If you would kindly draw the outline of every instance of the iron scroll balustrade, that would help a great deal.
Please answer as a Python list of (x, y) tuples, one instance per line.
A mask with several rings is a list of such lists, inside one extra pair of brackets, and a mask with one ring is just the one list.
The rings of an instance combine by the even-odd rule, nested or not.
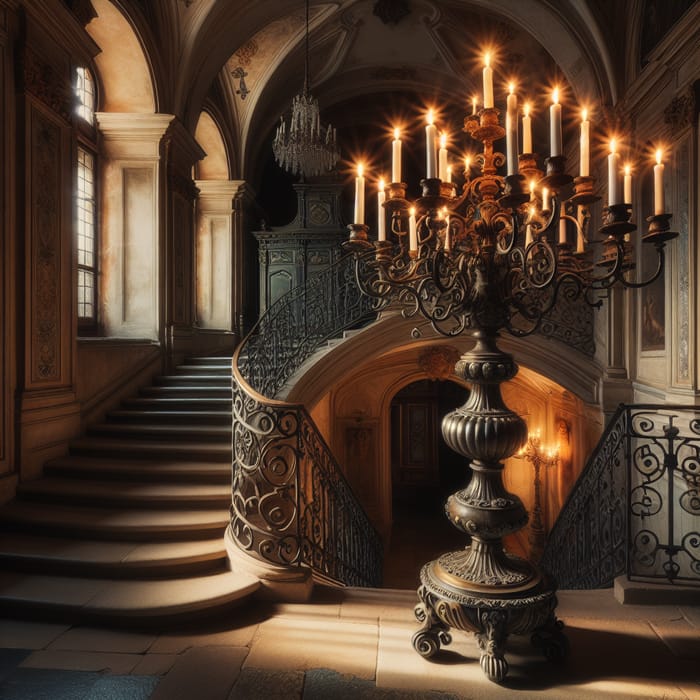
[[(519, 531), (529, 518), (520, 498), (506, 491), (502, 479), (503, 462), (527, 441), (526, 422), (505, 405), (499, 384), (514, 377), (518, 369), (512, 357), (498, 349), (497, 339), (503, 330), (520, 337), (534, 333), (561, 296), (580, 297), (597, 307), (613, 286), (641, 287), (658, 278), (664, 267), (664, 243), (677, 235), (669, 229), (670, 214), (650, 216), (650, 228), (643, 241), (655, 247), (659, 265), (649, 280), (633, 281), (628, 235), (637, 228), (629, 221), (631, 208), (629, 204), (611, 204), (607, 209), (596, 261), (591, 252), (594, 242), (588, 234), (589, 205), (599, 198), (593, 194), (594, 178), (567, 176), (564, 156), (549, 157), (545, 176), (538, 171), (534, 154), (520, 156), (520, 173), (501, 176), (497, 170), (507, 159), (493, 147), (505, 134), (496, 108), (485, 108), (465, 119), (465, 131), (484, 146), (478, 158), (482, 174), (471, 180), (468, 172), (461, 196), (453, 183), (432, 176), (421, 181), (422, 195), (412, 204), (407, 201), (405, 183), (390, 183), (385, 204), (395, 239), (369, 242), (365, 224), (351, 224), (347, 247), (356, 255), (358, 284), (366, 295), (379, 301), (398, 300), (404, 304), (407, 314), (424, 316), (438, 332), (451, 337), (469, 330), (476, 345), (458, 361), (455, 372), (474, 387), (465, 405), (446, 415), (441, 427), (445, 443), (468, 460), (473, 475), (466, 486), (448, 498), (445, 508), (449, 520), (472, 539), (466, 549), (449, 552), (422, 567), (415, 615), (422, 625), (413, 638), (413, 647), (427, 658), (450, 641), (450, 627), (476, 633), (481, 653), (480, 666), (489, 679), (500, 683), (509, 670), (504, 653), (508, 634), (531, 634), (533, 643), (548, 656), (564, 656), (568, 645), (555, 614), (555, 582), (542, 568), (504, 551), (503, 537)], [(551, 208), (527, 210), (526, 177), (537, 180), (551, 192)], [(576, 226), (577, 246), (569, 244), (567, 226)], [(579, 206), (581, 224), (571, 211)]]
[(620, 406), (566, 502), (549, 536), (542, 561), (564, 588), (599, 588), (612, 586), (616, 577), (626, 575), (630, 580), (655, 581), (700, 585), (700, 411), (690, 407), (663, 405)]

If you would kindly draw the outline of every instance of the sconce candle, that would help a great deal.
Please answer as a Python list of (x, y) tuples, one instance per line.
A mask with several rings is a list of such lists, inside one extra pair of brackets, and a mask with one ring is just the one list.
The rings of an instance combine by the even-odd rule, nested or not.
[(585, 246), (583, 230), (584, 228), (584, 209), (581, 205), (577, 205), (577, 224), (578, 222), (577, 231), (577, 253), (582, 254), (585, 250)]
[(358, 163), (357, 172), (355, 194), (354, 223), (364, 225), (365, 207), (365, 179), (363, 175), (363, 165)]
[(426, 127), (426, 178), (436, 178), (436, 143), (437, 131), (434, 124), (433, 111), (434, 110), (430, 109), (427, 116), (428, 124)]
[(446, 169), (446, 182), (448, 183), (452, 183), (452, 166), (448, 165)]
[(377, 211), (377, 221), (378, 225), (377, 230), (379, 241), (386, 241), (386, 229), (385, 227), (386, 217), (383, 205), (386, 199), (385, 187), (385, 183), (383, 179), (380, 179), (378, 185), (378, 193), (377, 202), (378, 206)]
[(446, 134), (442, 133), (439, 140), (440, 146), (438, 156), (438, 176), (443, 182), (447, 182), (447, 147), (446, 149), (447, 138)]
[(443, 216), (445, 219), (446, 228), (445, 229), (444, 249), (447, 253), (451, 251), (451, 243), (450, 222), (450, 218), (447, 214), (447, 209), (443, 207)]
[(609, 206), (620, 204), (619, 199), (620, 193), (618, 183), (619, 161), (619, 155), (616, 150), (617, 146), (616, 141), (613, 137), (610, 142), (610, 153), (608, 157), (608, 202)]
[(483, 70), (483, 81), (484, 103), (484, 108), (487, 109), (493, 108), (494, 104), (493, 87), (493, 72), (490, 66), (490, 59), (491, 57), (489, 52), (487, 52), (484, 57), (485, 66)]
[(416, 209), (412, 206), (409, 211), (409, 245), (410, 251), (417, 252), (417, 227), (415, 213), (416, 215)]
[(542, 187), (542, 211), (550, 211), (551, 206), (550, 201), (550, 193), (548, 187)]
[(523, 153), (529, 154), (533, 152), (532, 147), (532, 133), (530, 112), (531, 108), (529, 103), (525, 103), (522, 121), (523, 139)]
[(465, 169), (464, 173), (466, 178), (469, 179), (471, 170), (471, 160), (470, 156), (465, 156)]
[(656, 164), (654, 167), (654, 205), (655, 215), (661, 215), (665, 213), (664, 173), (664, 165), (662, 162), (662, 150), (658, 149), (656, 152)]
[(518, 140), (517, 97), (514, 93), (514, 86), (511, 82), (509, 85), (509, 93), (507, 97), (506, 124), (506, 140), (507, 162), (507, 175), (515, 175), (518, 171)]
[(562, 155), (562, 138), (561, 115), (561, 106), (559, 103), (559, 89), (555, 88), (552, 95), (553, 104), (550, 107), (550, 156), (554, 157)]
[(559, 244), (567, 244), (567, 230), (566, 223), (567, 225), (565, 203), (561, 202), (560, 208), (559, 229)]
[(472, 99), (472, 115), (476, 115), (477, 111), (477, 99), (478, 98), (474, 97)]
[(624, 204), (632, 204), (632, 184), (631, 167), (628, 163), (624, 167)]
[(401, 174), (402, 144), (400, 138), (400, 132), (399, 128), (394, 128), (394, 139), (392, 142), (392, 182), (397, 183), (401, 183)]
[(582, 116), (580, 140), (580, 177), (589, 177), (590, 157), (590, 123), (588, 119), (588, 110), (584, 108), (582, 111)]

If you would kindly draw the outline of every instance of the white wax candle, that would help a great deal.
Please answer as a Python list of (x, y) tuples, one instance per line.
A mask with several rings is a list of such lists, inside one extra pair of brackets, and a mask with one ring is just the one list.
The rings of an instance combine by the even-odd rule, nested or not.
[(478, 98), (474, 97), (472, 99), (472, 115), (476, 115), (477, 111), (477, 99)]
[(664, 172), (664, 164), (661, 162), (662, 158), (662, 151), (660, 149), (656, 151), (656, 164), (654, 167), (654, 211), (655, 215), (660, 215), (665, 213)]
[(518, 140), (517, 97), (514, 93), (514, 85), (510, 84), (507, 99), (506, 122), (506, 140), (507, 162), (507, 175), (515, 175), (518, 171)]
[(397, 183), (401, 182), (402, 151), (401, 153), (402, 145), (400, 138), (400, 132), (398, 128), (394, 128), (394, 139), (392, 142), (392, 182)]
[(526, 228), (525, 247), (527, 247), (531, 245), (533, 241), (531, 225), (530, 223), (527, 223)]
[(550, 211), (551, 206), (549, 189), (546, 187), (542, 187), (542, 207), (543, 211)]
[(447, 162), (446, 134), (442, 133), (439, 140), (440, 146), (438, 156), (438, 176), (443, 182), (447, 182)]
[(580, 204), (577, 207), (577, 224), (578, 222), (577, 231), (577, 253), (584, 253), (584, 246), (583, 229), (584, 219), (583, 208)]
[(615, 139), (611, 139), (610, 146), (610, 153), (608, 157), (608, 206), (619, 204), (619, 198), (620, 194), (618, 184), (619, 159), (619, 155), (616, 151), (616, 143)]
[(535, 199), (535, 181), (531, 179), (529, 183), (530, 201), (534, 201)]
[(452, 183), (452, 166), (448, 165), (446, 169), (446, 180), (448, 183)]
[(533, 152), (532, 145), (532, 135), (530, 111), (531, 108), (529, 103), (525, 103), (524, 108), (524, 112), (522, 121), (523, 135), (523, 153), (529, 154)]
[(559, 93), (558, 88), (555, 88), (552, 96), (553, 102), (550, 108), (550, 156), (553, 157), (562, 155), (562, 140), (561, 117), (561, 106), (559, 103)]
[(446, 221), (445, 240), (444, 244), (444, 248), (446, 252), (451, 252), (451, 240), (450, 223), (450, 219), (449, 215), (445, 217)]
[(378, 238), (379, 241), (386, 241), (386, 230), (385, 226), (386, 222), (386, 214), (383, 206), (386, 200), (385, 185), (384, 180), (380, 179), (378, 186), (377, 208)]
[(426, 127), (426, 178), (436, 178), (436, 141), (437, 131), (433, 121), (433, 111), (429, 109), (428, 116), (428, 124)]
[(471, 159), (468, 155), (465, 158), (465, 170), (464, 172), (466, 180), (470, 178), (471, 164)]
[(365, 206), (365, 179), (363, 176), (363, 167), (360, 163), (357, 167), (357, 172), (355, 194), (354, 223), (357, 224), (364, 224)]
[(589, 177), (590, 159), (590, 123), (587, 117), (587, 109), (583, 109), (582, 116), (580, 140), (580, 177)]
[(417, 227), (415, 214), (416, 212), (415, 208), (411, 208), (409, 211), (409, 247), (411, 251), (417, 251)]
[(628, 163), (624, 167), (624, 204), (632, 204), (632, 184), (631, 167)]
[(484, 57), (485, 65), (483, 72), (484, 108), (487, 109), (493, 108), (494, 104), (493, 87), (493, 73), (490, 64), (490, 53), (487, 52)]
[(567, 234), (566, 223), (565, 214), (566, 216), (565, 205), (563, 201), (560, 206), (559, 231), (559, 244), (566, 244), (567, 240)]

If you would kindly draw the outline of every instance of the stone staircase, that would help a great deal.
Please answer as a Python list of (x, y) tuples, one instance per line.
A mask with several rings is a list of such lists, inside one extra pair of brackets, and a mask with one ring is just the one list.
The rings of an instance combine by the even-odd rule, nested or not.
[(215, 613), (246, 600), (259, 586), (257, 578), (229, 570), (223, 539), (231, 497), (231, 399), (230, 358), (197, 358), (177, 368), (174, 374), (161, 377), (107, 416), (104, 423), (92, 426), (85, 436), (72, 442), (68, 455), (45, 464), (44, 478), (19, 485), (16, 499), (0, 510), (0, 612), (87, 620), (155, 623)]

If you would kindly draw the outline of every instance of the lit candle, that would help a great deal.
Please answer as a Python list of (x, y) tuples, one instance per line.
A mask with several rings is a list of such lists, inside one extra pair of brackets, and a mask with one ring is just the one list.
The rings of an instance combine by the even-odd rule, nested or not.
[(394, 128), (394, 139), (392, 142), (392, 182), (397, 183), (401, 183), (401, 172), (402, 144), (400, 138), (400, 132), (399, 128)]
[(562, 156), (562, 139), (561, 116), (561, 106), (559, 103), (559, 89), (555, 88), (552, 95), (552, 99), (553, 103), (550, 107), (550, 157)]
[(386, 241), (386, 228), (385, 230), (386, 217), (384, 209), (384, 203), (386, 198), (385, 187), (385, 183), (383, 179), (380, 179), (378, 185), (378, 196), (377, 201), (378, 205), (377, 210), (377, 220), (378, 226), (377, 228), (379, 241)]
[(365, 199), (365, 179), (363, 176), (363, 168), (362, 164), (358, 164), (357, 171), (355, 194), (354, 223), (364, 225)]
[(428, 124), (426, 127), (426, 178), (436, 178), (436, 141), (437, 131), (433, 121), (433, 110), (429, 109), (427, 118)]
[(506, 124), (506, 140), (507, 162), (507, 175), (515, 175), (518, 171), (518, 124), (517, 97), (514, 93), (514, 86), (511, 82), (509, 85), (509, 93), (507, 97)]
[(417, 251), (417, 230), (416, 219), (415, 215), (416, 211), (414, 207), (409, 209), (409, 245), (410, 251)]
[(529, 183), (530, 201), (534, 201), (535, 199), (535, 183), (534, 179), (531, 179)]
[(523, 153), (528, 154), (532, 153), (532, 140), (531, 119), (530, 114), (531, 108), (530, 103), (525, 103), (522, 122), (523, 134)]
[(451, 241), (450, 222), (450, 218), (447, 214), (447, 209), (445, 206), (443, 209), (443, 216), (445, 220), (446, 224), (444, 244), (444, 248), (445, 252), (451, 252)]
[(583, 236), (584, 216), (584, 211), (582, 206), (578, 204), (577, 209), (577, 224), (578, 222), (577, 231), (577, 253), (584, 253), (584, 240)]
[(485, 66), (483, 70), (483, 81), (484, 103), (484, 108), (487, 109), (493, 108), (494, 104), (493, 87), (493, 73), (490, 64), (490, 59), (491, 57), (489, 52), (487, 52), (484, 57)]
[(471, 157), (469, 156), (465, 156), (465, 176), (468, 180), (470, 177), (471, 161)]
[(624, 204), (632, 204), (632, 184), (631, 167), (628, 163), (624, 167)]
[(542, 187), (542, 207), (543, 211), (550, 211), (551, 206), (550, 201), (550, 195), (548, 187)]
[(654, 211), (655, 215), (661, 215), (665, 213), (664, 172), (664, 165), (662, 162), (662, 150), (659, 148), (656, 152), (656, 164), (654, 167)]
[(620, 203), (619, 198), (620, 194), (618, 184), (619, 159), (619, 155), (616, 151), (616, 141), (613, 137), (610, 142), (610, 153), (608, 157), (608, 205), (612, 206)]
[(580, 177), (589, 177), (590, 147), (590, 123), (588, 119), (588, 111), (584, 108), (582, 111), (582, 117), (580, 139)]
[(526, 230), (525, 247), (529, 246), (533, 243), (532, 229), (530, 221), (531, 221), (535, 214), (535, 208), (530, 206), (529, 211), (529, 217), (528, 221), (526, 225)]
[(472, 100), (472, 115), (476, 115), (477, 111), (477, 97), (473, 97)]
[(446, 146), (447, 142), (447, 137), (445, 133), (440, 134), (439, 142), (440, 146), (438, 156), (438, 176), (443, 182), (447, 182), (447, 150)]
[(446, 169), (446, 176), (447, 174), (446, 180), (448, 183), (452, 183), (452, 166), (448, 165)]
[(559, 229), (559, 244), (567, 244), (567, 236), (566, 221), (565, 214), (566, 216), (565, 205), (563, 201), (560, 206)]

